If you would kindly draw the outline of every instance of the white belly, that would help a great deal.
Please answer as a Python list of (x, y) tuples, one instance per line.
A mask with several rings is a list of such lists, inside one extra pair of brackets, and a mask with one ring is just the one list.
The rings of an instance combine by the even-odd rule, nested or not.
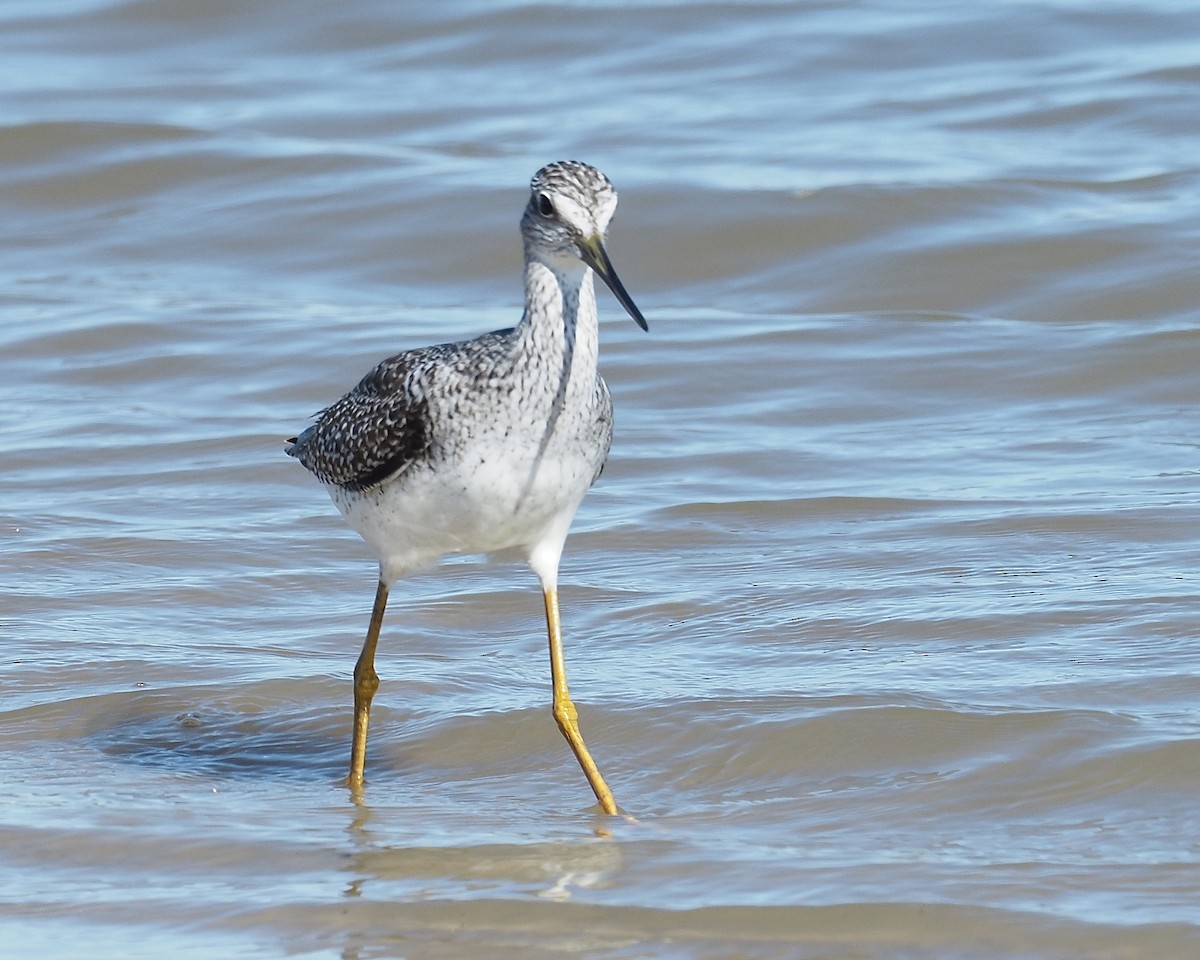
[(348, 522), (364, 539), (379, 559), (383, 578), (388, 582), (454, 553), (490, 553), (512, 550), (527, 559), (550, 539), (560, 551), (570, 522), (588, 490), (597, 467), (580, 459), (544, 458), (539, 463), (515, 461), (511, 457), (471, 465), (441, 462), (435, 470), (420, 466), (368, 491), (354, 492), (330, 487), (331, 497)]

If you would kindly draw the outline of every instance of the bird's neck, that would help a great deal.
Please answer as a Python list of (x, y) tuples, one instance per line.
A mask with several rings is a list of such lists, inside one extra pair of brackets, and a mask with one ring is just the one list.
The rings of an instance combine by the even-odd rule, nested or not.
[(576, 262), (566, 266), (552, 265), (532, 258), (525, 267), (526, 309), (521, 325), (521, 334), (539, 354), (560, 357), (572, 371), (595, 370), (598, 347), (597, 316), (592, 269)]

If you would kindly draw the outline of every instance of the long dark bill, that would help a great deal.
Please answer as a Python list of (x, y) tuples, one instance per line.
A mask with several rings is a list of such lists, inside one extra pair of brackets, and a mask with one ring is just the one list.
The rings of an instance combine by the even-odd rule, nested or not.
[(648, 324), (619, 279), (611, 263), (601, 237), (597, 234), (578, 242), (581, 258), (606, 284), (632, 318), (644, 331), (648, 331)]

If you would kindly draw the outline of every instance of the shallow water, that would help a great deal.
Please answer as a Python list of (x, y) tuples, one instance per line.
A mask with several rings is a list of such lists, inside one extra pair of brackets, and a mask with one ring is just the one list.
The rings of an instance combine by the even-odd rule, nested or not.
[[(0, 955), (56, 957), (754, 958), (1192, 958), (1200, 952), (1200, 666), (1197, 656), (1200, 439), (1196, 262), (1200, 253), (1200, 53), (1192, 5), (1173, 2), (946, 4), (361, 4), (11, 1), (0, 10), (1, 391), (4, 462), (1, 474)], [(369, 611), (375, 572), (366, 550), (280, 443), (385, 354), (511, 324), (520, 313), (518, 219), (532, 171), (564, 156), (596, 162), (622, 191), (609, 248), (652, 330), (645, 335), (603, 294), (602, 362), (618, 407), (613, 458), (578, 516), (560, 578), (569, 670), (587, 740), (631, 820), (603, 818), (551, 720), (540, 597), (523, 567), (463, 557), (397, 585), (385, 627), (365, 797), (357, 804), (340, 785), (349, 741), (349, 676)]]

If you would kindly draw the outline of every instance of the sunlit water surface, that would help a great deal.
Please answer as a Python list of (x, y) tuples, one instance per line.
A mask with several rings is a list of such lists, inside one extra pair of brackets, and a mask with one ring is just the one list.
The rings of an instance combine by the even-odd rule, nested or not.
[[(1200, 494), (1200, 285), (1200, 54), (1194, 5), (1178, 2), (487, 4), (12, 0), (0, 9), (0, 390), (3, 469), (0, 473), (0, 955), (18, 957), (622, 958), (1193, 958), (1200, 955)], [(609, 467), (579, 514), (561, 570), (568, 664), (585, 734), (630, 820), (603, 818), (552, 722), (540, 596), (527, 569), (463, 557), (397, 585), (385, 627), (366, 794), (357, 804), (342, 786), (349, 732), (349, 675), (366, 624), (376, 575), (369, 554), (281, 443), (379, 359), (400, 349), (510, 325), (520, 314), (518, 218), (532, 171), (567, 156), (597, 163), (622, 191), (609, 249), (652, 329), (644, 335), (603, 295), (602, 363), (617, 403), (617, 437)]]

